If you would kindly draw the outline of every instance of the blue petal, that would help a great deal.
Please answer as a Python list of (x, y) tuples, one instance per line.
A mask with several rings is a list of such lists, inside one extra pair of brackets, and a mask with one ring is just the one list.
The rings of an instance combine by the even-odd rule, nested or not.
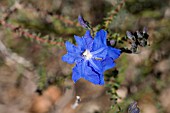
[(93, 47), (93, 51), (95, 51), (100, 48), (107, 46), (106, 42), (107, 32), (105, 30), (101, 30), (97, 32), (95, 38), (94, 37)]
[(88, 66), (86, 66), (85, 75), (83, 78), (93, 83), (94, 84), (103, 85), (104, 83), (104, 78), (103, 73), (95, 71), (94, 69)]
[(91, 53), (93, 56), (93, 58), (100, 59), (102, 60), (103, 58), (104, 60), (108, 52), (106, 51), (109, 50), (105, 47), (103, 47), (95, 51), (91, 52)]
[(112, 58), (113, 60), (117, 59), (120, 55), (121, 54), (121, 50), (119, 49), (114, 48), (110, 47), (108, 47), (108, 56)]
[(63, 57), (62, 55), (62, 59), (65, 63), (66, 62), (70, 64), (72, 64), (76, 62), (76, 63), (81, 61), (83, 59), (79, 56), (81, 55), (70, 53), (65, 54)]
[(68, 64), (73, 64), (75, 60), (76, 59), (68, 54), (64, 54), (66, 55), (62, 56), (62, 60), (65, 62), (70, 63)]
[(93, 43), (93, 39), (90, 33), (90, 30), (87, 30), (84, 36), (82, 37), (84, 41), (84, 45), (86, 49), (91, 50), (92, 48)]
[(90, 59), (89, 62), (89, 66), (91, 67), (96, 71), (102, 73), (103, 71), (103, 69), (102, 64), (100, 60)]
[(103, 70), (105, 71), (109, 69), (114, 67), (115, 65), (115, 64), (112, 58), (107, 57), (107, 58), (102, 61)]
[(78, 65), (76, 65), (73, 69), (72, 75), (72, 79), (74, 82), (75, 84), (81, 77), (81, 72), (82, 68), (81, 70), (82, 67)]
[(92, 68), (89, 66), (88, 61), (84, 61), (86, 60), (82, 61), (81, 63), (77, 63), (75, 67), (73, 69), (72, 78), (74, 82), (76, 82), (81, 78), (85, 78), (83, 79), (90, 81), (88, 82), (92, 82), (94, 84), (103, 85), (104, 83), (104, 77), (102, 73), (96, 71)]
[(83, 51), (85, 50), (85, 44), (83, 38), (80, 37), (75, 35), (74, 37), (79, 48)]
[(81, 48), (82, 52), (83, 51), (86, 49), (91, 50), (92, 49), (93, 39), (91, 36), (90, 32), (91, 31), (87, 30), (84, 36), (81, 38), (78, 36), (74, 36), (74, 37), (79, 48)]
[(80, 78), (85, 76), (85, 73), (87, 65), (87, 61), (83, 60), (85, 61), (82, 61), (76, 64), (77, 65), (73, 68), (72, 79), (74, 82), (75, 82), (80, 79)]
[(67, 41), (66, 40), (65, 46), (66, 44), (66, 48), (69, 53), (81, 54), (81, 50), (77, 47), (71, 43)]
[(99, 74), (95, 73), (94, 74), (90, 74), (83, 78), (94, 84), (99, 85), (104, 85), (104, 79), (103, 74), (101, 74), (97, 73)]

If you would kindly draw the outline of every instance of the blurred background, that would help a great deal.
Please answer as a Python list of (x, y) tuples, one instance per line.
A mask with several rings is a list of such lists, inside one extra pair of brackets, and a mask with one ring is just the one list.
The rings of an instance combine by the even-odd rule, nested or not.
[[(137, 101), (141, 113), (170, 113), (170, 53), (170, 0), (82, 0), (84, 1), (76, 0), (0, 0), (0, 113), (127, 113), (129, 104), (135, 101)], [(83, 36), (85, 30), (78, 23), (77, 18), (79, 14), (82, 14), (84, 18), (89, 22), (94, 29), (104, 28), (98, 25), (103, 25), (107, 26), (109, 32), (111, 32), (120, 38), (125, 36), (127, 30), (133, 32), (141, 30), (146, 26), (148, 28), (149, 40), (149, 46), (143, 48), (139, 48), (139, 54), (122, 54), (120, 58), (116, 60), (116, 67), (105, 72), (105, 78), (106, 82), (104, 86), (97, 86), (81, 78), (75, 85), (71, 79), (73, 65), (62, 62), (61, 58), (66, 52), (64, 45), (65, 40), (75, 43), (73, 37), (74, 35)], [(77, 107), (72, 107), (76, 102), (76, 96), (80, 96), (81, 100)], [(120, 46), (129, 47), (129, 43), (125, 43)], [(111, 20), (107, 19), (111, 16)]]

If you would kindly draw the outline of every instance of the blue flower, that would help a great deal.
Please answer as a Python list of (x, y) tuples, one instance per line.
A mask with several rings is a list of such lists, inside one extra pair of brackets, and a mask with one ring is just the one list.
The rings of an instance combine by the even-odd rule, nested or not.
[(65, 44), (66, 45), (67, 53), (62, 58), (62, 60), (70, 64), (76, 63), (74, 64), (76, 64), (74, 68), (73, 67), (72, 78), (74, 82), (75, 82), (79, 80), (81, 78), (83, 78), (95, 84), (102, 85), (104, 84), (104, 74), (103, 76), (104, 71), (105, 71), (115, 66), (114, 60), (118, 58), (120, 56), (121, 52), (119, 49), (113, 48), (109, 46), (108, 47), (106, 42), (107, 32), (103, 30), (98, 31), (95, 36), (94, 39), (92, 37), (89, 30), (87, 30), (84, 36), (80, 37), (78, 36), (74, 36), (75, 40), (76, 40), (77, 46), (74, 45), (67, 41)]

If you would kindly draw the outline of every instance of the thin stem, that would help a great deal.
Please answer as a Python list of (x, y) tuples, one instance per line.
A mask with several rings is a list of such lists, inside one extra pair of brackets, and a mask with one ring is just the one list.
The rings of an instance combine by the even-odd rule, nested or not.
[(45, 39), (42, 38), (38, 36), (32, 34), (20, 27), (16, 27), (11, 24), (6, 23), (4, 20), (0, 20), (0, 24), (6, 28), (8, 28), (14, 32), (20, 34), (21, 34), (26, 37), (37, 40), (38, 41), (42, 43), (47, 43), (53, 45), (64, 46), (64, 42), (58, 42)]

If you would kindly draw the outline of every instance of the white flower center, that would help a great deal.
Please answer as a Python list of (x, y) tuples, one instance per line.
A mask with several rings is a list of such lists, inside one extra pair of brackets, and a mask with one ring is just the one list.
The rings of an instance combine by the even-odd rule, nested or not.
[(83, 56), (84, 56), (86, 60), (88, 60), (92, 58), (92, 55), (89, 50), (85, 50), (83, 54)]

